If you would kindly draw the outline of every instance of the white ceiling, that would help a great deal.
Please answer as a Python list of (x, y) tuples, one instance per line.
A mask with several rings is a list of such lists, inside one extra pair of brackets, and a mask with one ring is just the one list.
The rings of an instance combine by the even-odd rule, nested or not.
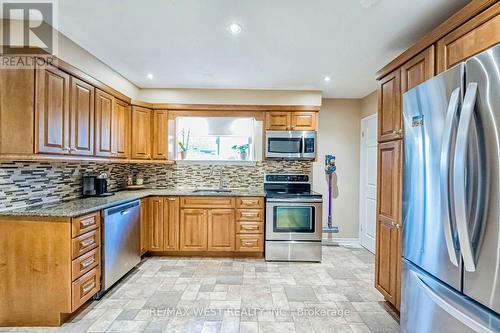
[[(123, 0), (59, 0), (59, 30), (141, 88), (211, 88), (321, 90), (325, 97), (346, 98), (361, 98), (376, 89), (375, 72), (441, 22), (468, 2), (463, 0), (361, 0), (380, 2), (372, 8), (363, 8), (358, 0)], [(235, 21), (243, 27), (241, 34), (235, 36), (228, 33), (227, 26)], [(333, 78), (328, 84), (322, 80), (327, 75)], [(147, 79), (147, 73), (154, 73), (154, 80)]]

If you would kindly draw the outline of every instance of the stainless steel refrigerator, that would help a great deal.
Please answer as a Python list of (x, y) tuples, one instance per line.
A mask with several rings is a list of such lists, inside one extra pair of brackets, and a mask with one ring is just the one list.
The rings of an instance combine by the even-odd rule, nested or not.
[(405, 93), (403, 97), (404, 132), (403, 215), (403, 239), (401, 319), (402, 332), (500, 332), (500, 109), (500, 44), (468, 60)]

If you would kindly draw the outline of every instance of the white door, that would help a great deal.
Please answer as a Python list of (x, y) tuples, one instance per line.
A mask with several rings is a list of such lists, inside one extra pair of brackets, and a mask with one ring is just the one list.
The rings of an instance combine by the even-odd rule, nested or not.
[(373, 253), (375, 253), (376, 213), (377, 185), (377, 114), (361, 119), (361, 129), (360, 184), (360, 239), (361, 245)]

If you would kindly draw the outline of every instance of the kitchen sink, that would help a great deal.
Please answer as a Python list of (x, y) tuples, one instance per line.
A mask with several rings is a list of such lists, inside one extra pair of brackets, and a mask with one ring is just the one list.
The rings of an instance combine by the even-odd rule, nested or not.
[(232, 191), (228, 189), (198, 189), (196, 190), (195, 190), (191, 193), (202, 194), (214, 194), (227, 193), (231, 193)]

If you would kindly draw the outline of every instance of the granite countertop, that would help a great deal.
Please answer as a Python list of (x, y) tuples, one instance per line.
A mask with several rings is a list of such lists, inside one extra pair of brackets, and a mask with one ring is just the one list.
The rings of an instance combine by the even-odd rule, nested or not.
[(231, 189), (231, 192), (217, 193), (195, 193), (193, 189), (140, 189), (142, 190), (124, 191), (120, 191), (111, 196), (103, 197), (93, 197), (77, 199), (68, 201), (42, 204), (2, 211), (0, 211), (0, 216), (15, 216), (38, 217), (74, 217), (115, 206), (124, 203), (150, 196), (238, 196), (259, 196), (263, 197), (265, 195), (263, 191), (244, 189)]

